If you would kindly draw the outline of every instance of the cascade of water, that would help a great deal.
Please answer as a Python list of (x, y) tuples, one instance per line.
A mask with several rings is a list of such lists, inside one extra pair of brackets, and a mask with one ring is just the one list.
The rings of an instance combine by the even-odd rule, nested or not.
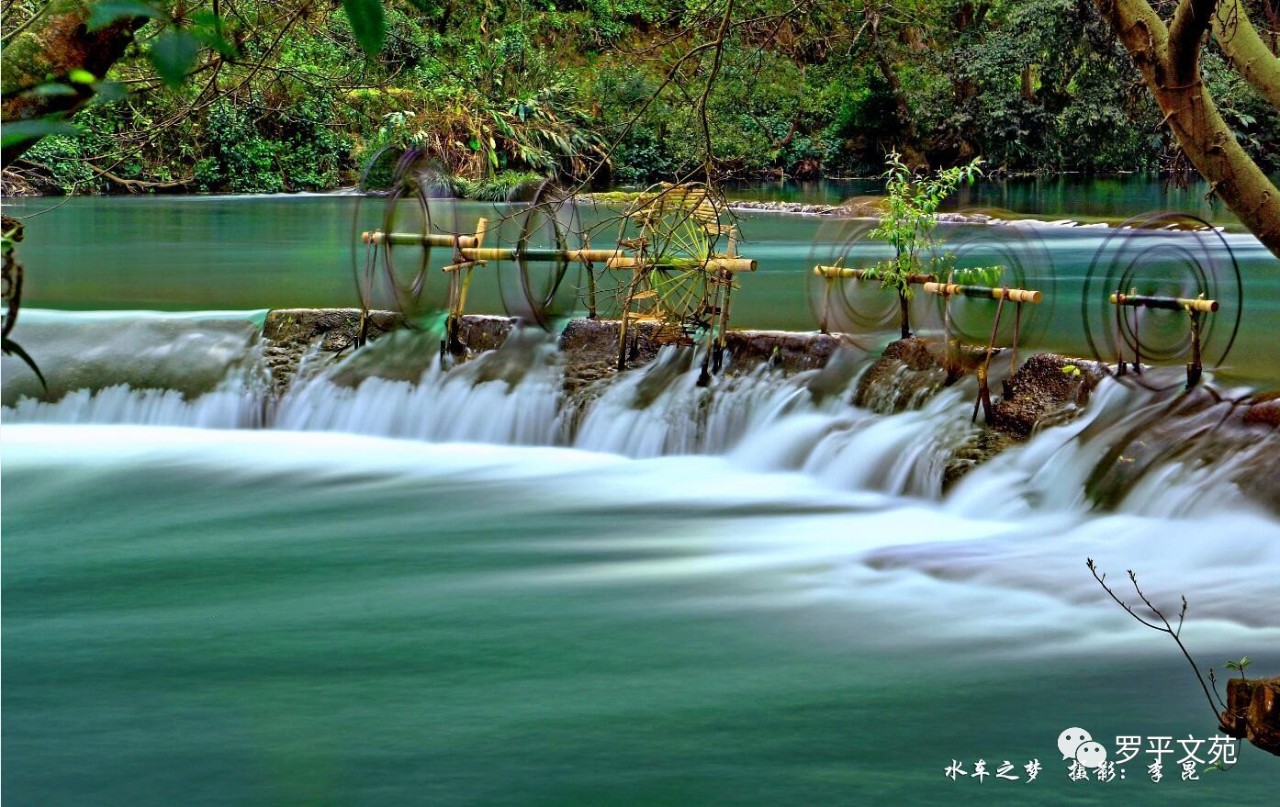
[[(741, 468), (766, 471), (801, 471), (832, 487), (942, 500), (958, 515), (981, 517), (996, 503), (1008, 515), (1088, 509), (1097, 505), (1138, 513), (1170, 515), (1226, 508), (1250, 498), (1240, 483), (1274, 455), (1276, 438), (1223, 437), (1213, 425), (1231, 405), (1206, 403), (1195, 428), (1162, 437), (1159, 430), (1184, 398), (1174, 387), (1158, 393), (1106, 379), (1076, 420), (1041, 431), (1029, 441), (1003, 451), (967, 474), (944, 496), (944, 479), (957, 450), (980, 434), (967, 417), (974, 392), (971, 380), (949, 387), (905, 412), (886, 416), (848, 404), (868, 360), (858, 359), (839, 372), (811, 371), (789, 375), (764, 365), (699, 386), (699, 356), (693, 351), (665, 347), (649, 365), (585, 384), (565, 383), (575, 371), (550, 337), (532, 331), (514, 334), (502, 348), (461, 363), (439, 360), (436, 334), (398, 334), (382, 339), (340, 363), (314, 351), (303, 359), (294, 383), (280, 400), (272, 401), (261, 347), (245, 335), (243, 322), (231, 327), (186, 317), (177, 340), (183, 351), (162, 350), (148, 343), (118, 355), (102, 343), (115, 344), (117, 353), (139, 338), (137, 328), (125, 338), (91, 327), (81, 353), (97, 352), (89, 372), (75, 364), (76, 340), (59, 334), (57, 371), (81, 375), (82, 385), (49, 402), (11, 392), (6, 378), (5, 422), (109, 423), (346, 432), (423, 441), (562, 446), (639, 458), (667, 455), (726, 454)], [(121, 383), (110, 383), (110, 357), (122, 357)], [(150, 340), (157, 344), (175, 338), (171, 322)], [(195, 376), (182, 380), (182, 361), (187, 359)]]
[(188, 399), (180, 391), (165, 389), (133, 389), (126, 385), (116, 385), (95, 391), (84, 389), (71, 392), (55, 402), (43, 402), (27, 397), (19, 399), (13, 407), (4, 407), (2, 417), (6, 422), (83, 424), (87, 423), (180, 426), (203, 428), (240, 429), (259, 428), (264, 425), (263, 394), (260, 386), (235, 379), (222, 388)]
[(161, 314), (153, 312), (23, 312), (23, 340), (48, 380), (49, 388), (45, 391), (31, 372), (5, 357), (2, 418), (7, 422), (86, 423), (187, 426), (209, 428), (258, 428), (265, 425), (264, 405), (270, 382), (260, 339), (261, 312), (206, 312), (195, 314)]

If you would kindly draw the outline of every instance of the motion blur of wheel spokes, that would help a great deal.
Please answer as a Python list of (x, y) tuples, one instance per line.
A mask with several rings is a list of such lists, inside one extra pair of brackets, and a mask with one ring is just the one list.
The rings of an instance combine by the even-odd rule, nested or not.
[(701, 184), (692, 183), (681, 185), (654, 185), (643, 193), (623, 216), (618, 246), (636, 255), (632, 279), (625, 288), (626, 299), (621, 307), (631, 318), (659, 322), (658, 340), (689, 344), (697, 331), (711, 329), (719, 310), (720, 291), (707, 267), (719, 247), (727, 248), (732, 227), (724, 199)]
[[(357, 253), (355, 269), (360, 302), (363, 310), (388, 309), (402, 313), (411, 324), (426, 313), (443, 308), (446, 299), (445, 284), (431, 278), (432, 258), (448, 257), (448, 249), (440, 249), (433, 255), (432, 247), (423, 237), (432, 234), (457, 235), (457, 219), (451, 181), (438, 165), (415, 148), (402, 152), (383, 150), (371, 160), (362, 178), (355, 222)], [(382, 232), (381, 240), (361, 244), (359, 232)], [(379, 204), (381, 215), (371, 222), (364, 211), (373, 204)]]
[(1098, 360), (1113, 362), (1118, 356), (1163, 365), (1190, 358), (1191, 332), (1188, 313), (1184, 310), (1112, 305), (1111, 294), (1187, 299), (1201, 298), (1218, 301), (1218, 311), (1205, 317), (1199, 326), (1203, 366), (1210, 368), (1221, 366), (1233, 347), (1243, 312), (1243, 289), (1238, 265), (1224, 235), (1203, 219), (1185, 214), (1165, 213), (1132, 218), (1110, 234), (1095, 255), (1086, 278), (1081, 311), (1091, 350)]
[(885, 256), (884, 245), (867, 238), (876, 222), (866, 219), (847, 219), (824, 223), (810, 251), (806, 281), (807, 297), (812, 315), (821, 331), (854, 334), (872, 333), (888, 329), (898, 316), (899, 306), (897, 295), (881, 287), (880, 281), (836, 276), (821, 276), (815, 271), (815, 267), (836, 267), (853, 270), (869, 269)]
[[(1043, 293), (1042, 302), (1011, 311), (1006, 308), (1001, 315), (995, 345), (1018, 344), (1037, 342), (1046, 332), (1052, 317), (1057, 285), (1050, 249), (1034, 231), (1022, 228), (984, 226), (965, 228), (966, 232), (945, 242), (942, 248), (953, 255), (955, 275), (963, 275), (966, 270), (990, 269), (995, 277), (988, 286), (1035, 290)], [(986, 343), (990, 339), (997, 310), (996, 300), (955, 296), (949, 298), (937, 295), (933, 302), (939, 322), (949, 315), (948, 327), (951, 337), (968, 344)]]
[(549, 180), (535, 186), (520, 199), (527, 207), (515, 217), (519, 226), (515, 261), (503, 263), (498, 274), (503, 302), (508, 314), (537, 325), (545, 330), (551, 330), (557, 321), (574, 313), (580, 294), (585, 294), (587, 268), (579, 261), (570, 259), (569, 251), (581, 247), (581, 231), (576, 204), (570, 195)]

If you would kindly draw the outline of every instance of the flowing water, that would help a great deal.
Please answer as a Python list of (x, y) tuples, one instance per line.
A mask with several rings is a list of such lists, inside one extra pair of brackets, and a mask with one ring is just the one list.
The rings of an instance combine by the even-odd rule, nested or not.
[[(1263, 674), (1280, 670), (1280, 520), (1250, 493), (1249, 463), (1276, 450), (1274, 433), (1234, 452), (1162, 454), (1102, 507), (1090, 479), (1127, 459), (1108, 450), (1177, 396), (1104, 381), (1081, 417), (1001, 454), (943, 493), (946, 457), (975, 432), (967, 417), (974, 389), (961, 383), (908, 412), (885, 416), (846, 403), (870, 355), (855, 349), (824, 370), (786, 377), (767, 367), (698, 388), (696, 365), (675, 351), (588, 394), (566, 398), (552, 341), (529, 336), (460, 367), (440, 367), (432, 335), (393, 334), (340, 364), (313, 352), (284, 397), (274, 399), (259, 337), (265, 305), (350, 304), (332, 235), (309, 240), (347, 201), (197, 200), (92, 201), (75, 212), (121, 239), (59, 253), (89, 233), (68, 233), (56, 244), (25, 244), (32, 302), (53, 310), (25, 310), (15, 335), (42, 364), (52, 391), (43, 397), (13, 360), (4, 360), (3, 796), (16, 804), (481, 804), (1038, 803), (1261, 804), (1280, 774), (1274, 759), (1245, 747), (1239, 767), (1184, 782), (1174, 756), (1156, 784), (1138, 757), (1113, 782), (1071, 781), (1056, 742), (1064, 728), (1085, 727), (1115, 755), (1117, 735), (1210, 739), (1217, 729), (1194, 676), (1169, 638), (1144, 629), (1110, 602), (1084, 566), (1091, 556), (1117, 585), (1131, 567), (1155, 602), (1175, 613), (1182, 594), (1192, 603), (1183, 637), (1203, 667), (1248, 654)], [(806, 219), (759, 216), (780, 235), (759, 248), (783, 255), (811, 224)], [(944, 776), (953, 760), (971, 774), (980, 759), (993, 774), (1006, 759), (1019, 780)], [(148, 255), (128, 262), (130, 237), (147, 241)], [(186, 313), (112, 311), (128, 303)], [(1244, 376), (1272, 378), (1261, 359)]]

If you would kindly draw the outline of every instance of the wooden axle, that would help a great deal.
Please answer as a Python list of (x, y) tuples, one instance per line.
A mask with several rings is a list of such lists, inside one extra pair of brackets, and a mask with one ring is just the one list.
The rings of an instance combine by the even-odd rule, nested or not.
[(656, 264), (649, 264), (640, 258), (631, 255), (619, 254), (607, 261), (607, 268), (613, 270), (642, 268), (649, 265), (659, 269), (703, 269), (709, 272), (723, 271), (732, 273), (757, 271), (758, 263), (752, 259), (722, 257), (709, 259), (702, 261), (692, 258), (683, 258), (669, 257)]
[[(621, 249), (578, 249), (564, 250), (537, 248), (521, 250), (517, 247), (503, 248), (479, 247), (480, 239), (474, 236), (463, 235), (456, 238), (457, 250), (466, 261), (519, 260), (542, 262), (571, 261), (583, 263), (590, 262), (607, 262), (624, 254)], [(455, 236), (441, 234), (385, 233), (379, 231), (361, 233), (363, 243), (381, 245), (387, 243), (394, 245), (450, 248), (455, 246)]]
[(928, 282), (923, 285), (923, 290), (928, 293), (944, 296), (962, 296), (1003, 300), (1007, 300), (1017, 303), (1040, 303), (1043, 297), (1042, 293), (1036, 290), (1014, 289), (999, 287), (971, 286), (944, 283)]
[(1117, 293), (1112, 293), (1109, 298), (1111, 304), (1126, 306), (1151, 308), (1167, 310), (1180, 310), (1193, 311), (1201, 313), (1212, 313), (1218, 311), (1219, 303), (1215, 300), (1166, 297), (1136, 295)]
[(467, 235), (454, 236), (445, 234), (431, 233), (424, 234), (406, 233), (394, 233), (388, 234), (381, 231), (366, 231), (361, 234), (362, 243), (378, 245), (390, 244), (397, 246), (417, 246), (450, 248), (456, 245), (461, 248), (472, 248), (477, 246), (478, 240), (475, 236)]
[[(873, 274), (868, 270), (842, 266), (831, 266), (819, 265), (814, 267), (813, 271), (816, 276), (832, 279), (839, 278), (865, 280), (879, 280), (879, 276)], [(910, 274), (907, 279), (908, 283), (914, 285), (919, 285), (935, 281), (936, 277), (931, 274)]]

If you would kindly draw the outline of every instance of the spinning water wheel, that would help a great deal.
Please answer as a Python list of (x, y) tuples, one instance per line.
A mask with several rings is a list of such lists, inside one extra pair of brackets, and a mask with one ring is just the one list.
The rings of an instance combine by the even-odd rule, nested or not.
[[(465, 353), (459, 334), (473, 271), (495, 262), (506, 312), (550, 330), (554, 321), (572, 314), (584, 295), (589, 317), (596, 314), (597, 294), (595, 264), (627, 275), (616, 293), (620, 318), (619, 369), (625, 366), (628, 341), (637, 322), (654, 323), (657, 342), (692, 345), (705, 338), (704, 379), (711, 362), (717, 372), (722, 362), (735, 272), (756, 270), (756, 262), (736, 257), (737, 230), (723, 221), (726, 208), (723, 200), (700, 185), (658, 185), (641, 195), (623, 212), (616, 246), (593, 250), (585, 241), (573, 197), (545, 182), (525, 197), (525, 209), (502, 217), (518, 226), (518, 237), (507, 245), (485, 246), (490, 229), (487, 219), (479, 217), (473, 232), (464, 233), (456, 226), (449, 179), (411, 150), (395, 166), (380, 229), (359, 234), (367, 249), (363, 263), (357, 261), (356, 274), (362, 309), (366, 313), (383, 299), (411, 318), (428, 310), (448, 310), (442, 352)], [(432, 248), (449, 250), (450, 262), (442, 268), (448, 283), (428, 282)], [(494, 227), (490, 241), (498, 241), (499, 228)]]
[(1208, 222), (1189, 214), (1167, 213), (1134, 217), (1112, 231), (1096, 252), (1087, 276), (1082, 297), (1082, 312), (1086, 336), (1094, 356), (1101, 361), (1115, 361), (1118, 375), (1142, 375), (1144, 365), (1186, 361), (1188, 389), (1198, 383), (1205, 366), (1214, 369), (1225, 364), (1239, 331), (1245, 302), (1240, 270), (1227, 237)]
[(644, 192), (623, 213), (618, 240), (619, 254), (607, 262), (608, 269), (631, 270), (631, 276), (621, 289), (618, 369), (624, 369), (628, 355), (628, 338), (634, 339), (637, 323), (653, 323), (655, 340), (661, 344), (693, 345), (702, 337), (708, 349), (704, 358), (702, 383), (706, 382), (709, 362), (717, 372), (722, 362), (736, 272), (756, 270), (756, 262), (737, 257), (737, 230), (728, 220), (726, 202), (702, 184), (657, 185)]
[[(444, 283), (430, 281), (432, 249), (472, 243), (473, 237), (458, 232), (454, 193), (448, 175), (419, 150), (409, 149), (392, 162), (385, 158), (393, 152), (385, 151), (373, 160), (366, 169), (358, 190), (382, 192), (378, 231), (361, 233), (359, 240), (367, 247), (362, 254), (358, 249), (353, 251), (353, 266), (358, 295), (363, 316), (359, 343), (365, 340), (369, 310), (384, 308), (400, 312), (411, 325), (426, 313), (444, 308), (449, 291)], [(357, 230), (362, 222), (361, 209), (366, 201), (359, 197), (354, 224)]]

